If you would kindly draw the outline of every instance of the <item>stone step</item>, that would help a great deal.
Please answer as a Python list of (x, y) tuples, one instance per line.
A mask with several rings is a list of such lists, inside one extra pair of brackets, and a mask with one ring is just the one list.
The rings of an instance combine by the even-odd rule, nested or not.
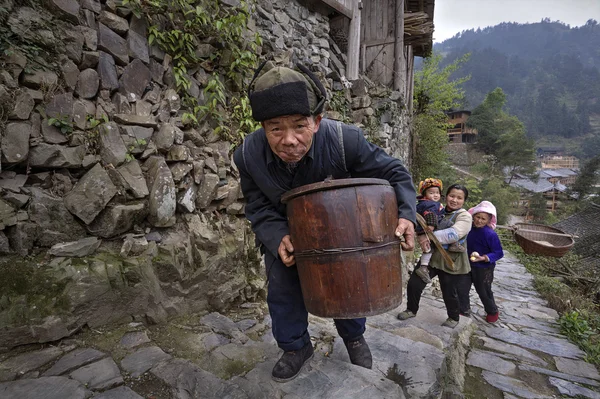
[[(344, 344), (331, 319), (309, 316), (309, 332), (316, 354), (295, 379), (286, 383), (272, 381), (271, 371), (282, 352), (277, 346), (270, 329), (270, 316), (263, 316), (263, 306), (242, 306), (230, 317), (215, 312), (181, 322), (145, 327), (140, 323), (133, 323), (113, 330), (97, 331), (58, 345), (23, 353), (0, 355), (0, 399), (65, 398), (138, 399), (159, 391), (178, 399), (191, 397), (248, 399), (351, 398), (438, 398), (444, 395), (460, 395), (466, 370), (468, 375), (467, 393), (475, 386), (480, 395), (486, 389), (497, 391), (506, 398), (548, 398), (563, 395), (596, 399), (600, 384), (600, 375), (594, 366), (584, 361), (584, 353), (560, 334), (556, 322), (557, 315), (536, 297), (530, 302), (523, 300), (533, 287), (525, 283), (518, 293), (509, 294), (511, 273), (518, 273), (521, 281), (529, 280), (520, 264), (508, 263), (508, 267), (496, 277), (500, 321), (492, 325), (485, 322), (485, 313), (475, 291), (471, 291), (472, 317), (462, 317), (456, 329), (449, 329), (440, 325), (448, 317), (436, 282), (428, 286), (422, 299), (418, 317), (400, 322), (396, 316), (403, 307), (368, 319), (365, 337), (373, 354), (373, 369), (369, 370), (351, 364)], [(497, 268), (502, 269), (504, 262), (500, 261)], [(474, 340), (469, 338), (475, 329)]]
[[(497, 263), (494, 279), (494, 295), (500, 310), (500, 321), (493, 326), (486, 323), (483, 318), (477, 316), (479, 331), (475, 332), (478, 338), (468, 354), (467, 363), (468, 367), (481, 370), (479, 383), (490, 386), (502, 392), (505, 399), (514, 397), (529, 398), (555, 397), (560, 394), (573, 397), (598, 398), (600, 375), (595, 366), (582, 360), (585, 356), (584, 352), (566, 339), (560, 332), (557, 324), (558, 314), (545, 303), (533, 290), (532, 279), (523, 266), (512, 261), (509, 254), (508, 260), (504, 258)], [(475, 297), (476, 308), (480, 301)]]

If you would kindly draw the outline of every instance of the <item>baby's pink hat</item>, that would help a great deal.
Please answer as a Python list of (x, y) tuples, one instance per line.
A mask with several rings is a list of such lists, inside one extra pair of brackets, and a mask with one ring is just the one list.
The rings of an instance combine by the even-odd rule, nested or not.
[(490, 214), (491, 216), (490, 220), (488, 224), (492, 229), (496, 228), (497, 221), (496, 212), (496, 208), (491, 202), (487, 201), (483, 201), (474, 207), (469, 209), (468, 212), (472, 215), (483, 212)]

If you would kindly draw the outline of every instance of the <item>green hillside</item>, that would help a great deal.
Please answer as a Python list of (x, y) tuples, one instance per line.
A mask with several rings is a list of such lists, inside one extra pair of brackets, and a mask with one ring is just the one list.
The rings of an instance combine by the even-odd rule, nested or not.
[(483, 101), (486, 94), (497, 87), (501, 87), (507, 95), (507, 111), (517, 116), (526, 126), (527, 134), (541, 144), (566, 144), (567, 151), (586, 158), (600, 152), (600, 26), (596, 20), (590, 20), (582, 27), (571, 27), (560, 22), (553, 22), (547, 19), (538, 23), (528, 24), (504, 23), (484, 29), (464, 31), (445, 41), (434, 46), (434, 51), (444, 54), (444, 66), (467, 53), (471, 53), (470, 59), (453, 77), (471, 75), (471, 79), (463, 85), (466, 91), (465, 107), (472, 109)]

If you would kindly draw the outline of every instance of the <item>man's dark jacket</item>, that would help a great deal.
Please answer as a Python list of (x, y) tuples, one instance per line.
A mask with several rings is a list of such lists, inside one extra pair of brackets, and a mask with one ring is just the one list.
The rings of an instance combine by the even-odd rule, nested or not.
[(411, 176), (399, 160), (388, 155), (380, 148), (366, 141), (361, 130), (355, 126), (340, 124), (340, 130), (336, 121), (322, 119), (319, 129), (315, 134), (309, 151), (303, 158), (293, 172), (270, 149), (264, 129), (259, 129), (246, 137), (243, 144), (234, 152), (234, 161), (240, 173), (242, 190), (247, 202), (245, 213), (259, 242), (276, 258), (278, 258), (278, 248), (283, 237), (289, 234), (285, 205), (281, 203), (281, 198), (284, 193), (299, 186), (323, 181), (330, 175), (335, 179), (346, 178), (378, 178), (388, 180), (394, 189), (398, 200), (398, 217), (415, 222), (415, 213), (416, 195)]

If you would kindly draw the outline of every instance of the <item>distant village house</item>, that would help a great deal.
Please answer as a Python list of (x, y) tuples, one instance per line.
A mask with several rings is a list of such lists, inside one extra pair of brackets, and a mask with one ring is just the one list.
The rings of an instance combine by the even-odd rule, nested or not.
[(510, 186), (517, 188), (520, 192), (519, 209), (522, 210), (521, 215), (527, 220), (531, 220), (533, 216), (532, 207), (532, 200), (535, 194), (541, 194), (546, 201), (546, 210), (552, 212), (558, 209), (567, 201), (571, 201), (575, 199), (569, 192), (568, 187), (574, 183), (577, 176), (577, 171), (566, 168), (560, 169), (545, 169), (539, 170), (537, 179), (532, 179), (526, 176), (517, 174), (510, 182)]
[(452, 126), (447, 129), (449, 142), (454, 143), (475, 143), (478, 134), (477, 130), (466, 126), (466, 123), (472, 111), (464, 110), (458, 110), (456, 111), (447, 112), (449, 119), (448, 123)]
[(572, 156), (564, 156), (552, 155), (543, 157), (541, 161), (541, 165), (542, 169), (549, 169), (566, 168), (579, 169), (579, 161), (576, 157)]
[(544, 169), (540, 170), (539, 174), (539, 178), (546, 180), (552, 183), (559, 183), (566, 186), (570, 186), (574, 184), (578, 174), (578, 171), (574, 169), (564, 167), (566, 168), (548, 169)]

